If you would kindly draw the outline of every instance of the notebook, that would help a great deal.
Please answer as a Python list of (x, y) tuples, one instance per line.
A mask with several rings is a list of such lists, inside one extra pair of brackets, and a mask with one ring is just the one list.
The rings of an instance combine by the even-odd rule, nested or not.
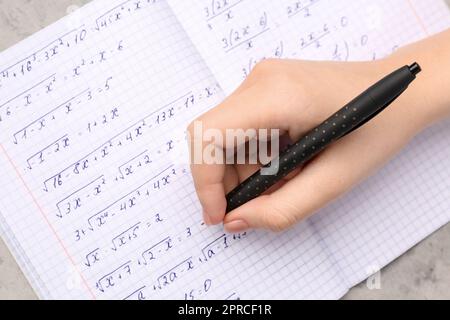
[(419, 136), (395, 159), (374, 176), (308, 220), (281, 235), (258, 230), (232, 235), (224, 232), (223, 226), (206, 227), (202, 221), (200, 207), (189, 170), (185, 129), (189, 122), (219, 103), (243, 81), (257, 62), (267, 57), (337, 60), (366, 60), (382, 58), (401, 46), (448, 28), (450, 24), (450, 12), (441, 0), (354, 0), (342, 1), (320, 0), (198, 0), (192, 1), (164, 0), (96, 0), (0, 54), (0, 177), (1, 181), (0, 210), (1, 235), (39, 297), (47, 299), (336, 299), (450, 220), (449, 121), (437, 124)]

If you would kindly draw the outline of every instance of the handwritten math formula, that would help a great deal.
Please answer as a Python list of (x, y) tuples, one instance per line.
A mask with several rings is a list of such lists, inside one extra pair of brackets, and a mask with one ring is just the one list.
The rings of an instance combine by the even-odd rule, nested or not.
[[(187, 158), (187, 144), (185, 132), (189, 121), (215, 105), (223, 98), (220, 86), (200, 64), (194, 50), (186, 47), (187, 40), (172, 35), (181, 33), (169, 18), (168, 5), (163, 1), (127, 1), (114, 5), (104, 12), (96, 11), (77, 28), (61, 32), (60, 36), (49, 40), (26, 56), (1, 67), (0, 78), (0, 126), (2, 130), (1, 142), (33, 196), (45, 203), (45, 213), (52, 228), (73, 261), (81, 283), (76, 291), (91, 298), (146, 299), (167, 296), (172, 287), (239, 241), (247, 235), (227, 235), (220, 231), (209, 231), (201, 220), (193, 193)], [(180, 299), (205, 297), (213, 291), (213, 279), (169, 293)], [(159, 72), (153, 70), (162, 57), (177, 55), (184, 59), (184, 54), (191, 55), (190, 61), (199, 66), (189, 69), (182, 63), (170, 68), (171, 61)], [(150, 57), (142, 57), (143, 42), (156, 45)], [(135, 70), (137, 55), (142, 70)], [(189, 219), (183, 220), (178, 217), (184, 212)], [(188, 76), (193, 80), (178, 84)], [(161, 44), (171, 38), (165, 49)], [(165, 98), (157, 99), (165, 91)]]
[[(195, 1), (191, 7), (195, 7), (193, 16), (187, 17), (187, 10), (179, 9), (178, 13), (187, 28), (191, 28), (191, 36), (205, 58), (209, 62), (227, 93), (231, 93), (250, 73), (259, 62), (271, 58), (342, 61), (357, 60), (373, 60), (383, 58), (397, 49), (400, 44), (395, 42), (388, 43), (382, 42), (379, 33), (383, 25), (383, 11), (381, 2), (368, 2), (358, 8), (346, 3), (338, 6), (332, 6), (329, 0), (284, 0), (280, 1), (224, 0)], [(224, 60), (232, 62), (225, 70), (219, 62)], [(179, 6), (183, 7), (179, 1), (170, 1), (176, 11)], [(197, 22), (197, 29), (190, 27), (193, 19)]]

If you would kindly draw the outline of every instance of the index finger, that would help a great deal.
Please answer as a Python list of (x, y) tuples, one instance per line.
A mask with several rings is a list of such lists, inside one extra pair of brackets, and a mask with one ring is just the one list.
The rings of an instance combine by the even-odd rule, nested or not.
[[(228, 98), (220, 105), (203, 115), (191, 124), (188, 129), (189, 147), (191, 158), (191, 169), (197, 194), (204, 211), (205, 221), (209, 224), (217, 224), (223, 221), (226, 209), (225, 186), (225, 179), (229, 179), (225, 161), (226, 151), (232, 145), (234, 150), (234, 141), (225, 141), (227, 136), (227, 130), (240, 130), (244, 132), (249, 129), (270, 129), (274, 128), (287, 130), (287, 121), (282, 120), (277, 111), (276, 104), (280, 103), (279, 96), (277, 99), (255, 86), (237, 92)], [(237, 177), (226, 186), (237, 184)], [(213, 159), (204, 159), (212, 153), (214, 155)], [(250, 135), (245, 140), (254, 139)], [(215, 133), (220, 137), (216, 138)]]

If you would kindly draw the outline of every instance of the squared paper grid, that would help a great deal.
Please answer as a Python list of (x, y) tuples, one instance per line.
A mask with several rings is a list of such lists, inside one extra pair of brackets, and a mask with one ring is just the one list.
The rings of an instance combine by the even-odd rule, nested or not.
[[(309, 297), (323, 297), (330, 293), (325, 287), (320, 287), (321, 285), (326, 283), (329, 285), (329, 281), (324, 277), (319, 277), (321, 270), (316, 267), (321, 266), (325, 263), (326, 266), (325, 271), (328, 271), (328, 262), (321, 262), (319, 258), (315, 258), (314, 263), (315, 263), (315, 267), (309, 271), (297, 272), (290, 281), (300, 280), (303, 272), (313, 274), (312, 280), (310, 280), (308, 284), (304, 286), (310, 289), (304, 291), (312, 293), (309, 296)], [(280, 271), (286, 268), (289, 270), (289, 273), (292, 277), (292, 273), (296, 270), (295, 265), (291, 262), (285, 257), (281, 257), (283, 261), (279, 263), (275, 262), (267, 262), (267, 263), (263, 260), (264, 254), (261, 254), (261, 258), (258, 260), (252, 260), (251, 263), (260, 262), (262, 267), (261, 272), (267, 268), (269, 270), (272, 277), (276, 277), (277, 275), (282, 278)], [(251, 286), (255, 286), (260, 285), (261, 289), (255, 291), (255, 296), (267, 293), (266, 286), (267, 288), (267, 283), (263, 283), (260, 281), (256, 281), (251, 277), (246, 279), (239, 276), (239, 280), (238, 283), (247, 283), (251, 282)], [(295, 242), (291, 241), (289, 242), (289, 237), (285, 237), (287, 238), (286, 242), (277, 240), (277, 246), (273, 245), (274, 241), (272, 241), (267, 244), (267, 248), (273, 247), (271, 249), (275, 251), (287, 247), (288, 243), (292, 245)], [(286, 292), (286, 290), (290, 290), (292, 295), (295, 296), (299, 294), (298, 291), (295, 290), (296, 286), (286, 288), (274, 281), (274, 285), (276, 288), (274, 292)], [(183, 190), (188, 197), (192, 197), (191, 201), (196, 204), (196, 199), (193, 190), (189, 190), (190, 182), (186, 182), (187, 190)], [(333, 286), (331, 286), (331, 291), (341, 294), (342, 289), (343, 288), (336, 284)], [(315, 252), (316, 253), (314, 249), (307, 249), (305, 252), (299, 252), (299, 257), (301, 257), (309, 251), (312, 250), (313, 256)], [(249, 252), (247, 256), (249, 258), (254, 259), (255, 255)], [(199, 209), (193, 205), (192, 215), (196, 213), (194, 212)], [(226, 284), (227, 289), (232, 289), (232, 287)], [(235, 270), (233, 274), (238, 274), (239, 270)], [(59, 264), (55, 263), (55, 270), (59, 270), (56, 267)], [(163, 85), (159, 92), (163, 93)], [(124, 97), (123, 101), (131, 101), (125, 98)], [(40, 181), (35, 181), (36, 185), (40, 183)], [(295, 235), (291, 239), (297, 240)], [(172, 63), (178, 62), (175, 58)], [(202, 240), (208, 239), (206, 235)], [(222, 270), (224, 275), (227, 270)], [(315, 242), (314, 236), (311, 236), (311, 240), (312, 238)], [(337, 277), (332, 275), (331, 278), (332, 279)], [(136, 69), (134, 72), (135, 73), (140, 71)], [(204, 243), (201, 240), (198, 244)], [(178, 191), (174, 193), (178, 196)], [(135, 82), (135, 85), (140, 83), (139, 82)], [(128, 70), (123, 70), (124, 72), (128, 72)], [(259, 238), (263, 238), (266, 236), (262, 236)], [(37, 238), (33, 238), (34, 242)], [(295, 245), (294, 248), (290, 248), (293, 250), (295, 249)], [(41, 239), (45, 239), (45, 235), (44, 237)], [(48, 248), (42, 248), (45, 250)], [(259, 250), (263, 252), (263, 249)], [(132, 289), (130, 285), (130, 291)], [(10, 208), (13, 209), (18, 209), (16, 208)], [(252, 246), (246, 247), (251, 248)], [(129, 73), (131, 75), (134, 73)], [(130, 88), (132, 87), (130, 84)], [(256, 240), (253, 242), (257, 242)], [(158, 70), (154, 71), (157, 72)]]
[[(448, 178), (442, 177), (442, 172), (448, 172), (448, 146), (442, 142), (449, 139), (448, 126), (442, 125), (433, 130), (441, 130), (439, 138), (428, 133), (422, 134), (404, 154), (395, 161), (379, 175), (327, 209), (311, 221), (332, 261), (339, 267), (339, 271), (349, 288), (370, 275), (374, 272), (372, 267), (381, 268), (429, 234), (449, 221), (448, 196)], [(381, 30), (372, 31), (370, 46), (366, 51), (375, 53), (373, 57), (380, 58), (390, 53), (398, 47), (446, 29), (450, 26), (450, 12), (443, 1), (405, 0), (395, 2), (379, 0), (379, 1), (356, 2), (346, 1), (337, 6), (331, 1), (320, 1), (327, 4), (320, 7), (320, 12), (313, 12), (318, 25), (334, 16), (351, 12), (352, 17), (365, 17), (373, 6), (384, 9), (381, 19)], [(172, 0), (169, 2), (207, 63), (227, 93), (231, 93), (242, 80), (237, 75), (252, 53), (225, 53), (220, 46), (220, 31), (216, 35), (214, 24), (211, 33), (201, 13), (209, 2), (198, 0), (195, 4)], [(260, 10), (266, 9), (275, 20), (282, 21), (282, 16), (278, 8), (291, 3), (287, 1), (277, 2), (275, 7), (271, 1), (260, 1), (257, 8), (251, 9), (254, 3), (250, 1), (240, 2), (235, 0), (231, 5), (238, 4), (229, 10), (247, 22), (254, 20)], [(261, 37), (257, 52), (263, 56), (285, 33), (291, 38), (298, 38), (298, 30), (313, 27), (303, 20), (294, 27), (285, 28), (279, 25)], [(366, 32), (368, 22), (361, 19), (352, 20), (353, 28), (359, 32)], [(353, 52), (353, 60), (364, 60), (373, 56), (372, 54)], [(404, 188), (388, 187), (394, 175)], [(223, 23), (221, 27), (230, 29), (242, 21)], [(409, 157), (423, 159), (414, 166), (410, 164)], [(384, 221), (379, 214), (393, 213), (391, 219)], [(306, 58), (319, 59), (324, 58), (319, 51), (317, 56), (306, 56)], [(298, 58), (298, 54), (292, 53), (292, 57)], [(320, 6), (318, 1), (313, 10)], [(344, 35), (338, 35), (337, 41)], [(415, 212), (409, 215), (408, 210)]]
[[(37, 240), (43, 240), (47, 237), (46, 233), (42, 233), (42, 235), (36, 234), (36, 236), (29, 240), (33, 242)], [(12, 207), (13, 208), (8, 208), (8, 211), (13, 212), (22, 210), (22, 208)], [(189, 61), (188, 57), (184, 54), (180, 53), (178, 57), (181, 61), (181, 58), (185, 59)], [(163, 83), (165, 81), (161, 81), (160, 88), (158, 91), (162, 92), (167, 86), (164, 86)], [(42, 247), (44, 248), (39, 249), (44, 252), (50, 250), (52, 245), (51, 243), (49, 248)], [(11, 221), (14, 223), (12, 224), (17, 224), (22, 221), (20, 216), (16, 221)], [(61, 269), (59, 264), (57, 263), (56, 262), (54, 266), (55, 270)], [(31, 223), (29, 226), (25, 225), (23, 229), (25, 230), (32, 227)], [(49, 206), (53, 206), (54, 202), (50, 201)], [(40, 261), (43, 263), (49, 264), (49, 261)], [(36, 181), (36, 185), (41, 184), (41, 181)], [(38, 241), (36, 245), (40, 245), (41, 241)], [(52, 271), (52, 269), (50, 266), (48, 271)], [(116, 68), (120, 70), (120, 65)], [(183, 80), (182, 76), (181, 78), (180, 76), (181, 81)], [(125, 126), (128, 123), (124, 123)], [(177, 59), (175, 56), (174, 60)], [(131, 98), (130, 95), (129, 98)], [(186, 77), (188, 76), (187, 74)]]
[[(11, 126), (6, 137), (2, 137), (5, 149), (2, 159), (1, 173), (2, 181), (9, 181), (4, 190), (9, 199), (1, 201), (4, 223), (3, 231), (10, 247), (39, 295), (44, 298), (83, 298), (99, 295), (92, 286), (98, 278), (119, 263), (104, 266), (102, 270), (90, 274), (83, 269), (80, 255), (99, 243), (103, 243), (100, 235), (91, 238), (89, 244), (77, 245), (74, 250), (69, 234), (73, 231), (71, 223), (61, 227), (54, 215), (56, 202), (69, 194), (66, 190), (50, 195), (41, 196), (42, 181), (67, 165), (87, 153), (86, 150), (107, 141), (113, 132), (127, 126), (149, 112), (128, 112), (115, 125), (114, 130), (107, 130), (90, 139), (88, 148), (82, 143), (74, 144), (74, 154), (61, 154), (50, 170), (43, 170), (35, 175), (25, 174), (23, 183), (17, 178), (11, 168), (16, 167), (21, 177), (22, 161), (29, 154), (29, 150), (12, 146), (9, 139), (15, 125)], [(304, 231), (299, 235), (294, 233), (273, 240), (265, 234), (250, 235), (247, 243), (232, 248), (207, 267), (200, 267), (199, 274), (185, 280), (181, 288), (198, 287), (201, 274), (212, 273), (218, 280), (216, 298), (224, 298), (237, 291), (244, 297), (272, 296), (269, 292), (277, 293), (280, 298), (301, 297), (338, 297), (342, 290), (333, 271), (309, 227), (303, 226), (296, 231)], [(65, 56), (64, 60), (58, 60), (41, 69), (42, 74), (55, 70), (66, 70), (67, 66), (76, 64), (81, 56), (94, 54), (97, 48), (110, 47), (132, 30), (138, 32), (144, 28), (164, 26), (158, 31), (171, 34), (146, 46), (141, 44), (138, 51), (134, 51), (128, 42), (128, 55), (141, 62), (147, 60), (149, 54), (157, 54), (164, 49), (164, 56), (155, 58), (160, 63), (151, 65), (141, 64), (121, 65), (120, 59), (100, 66), (97, 72), (103, 76), (113, 70), (115, 76), (122, 73), (120, 90), (115, 89), (114, 104), (129, 106), (138, 105), (145, 89), (138, 91), (143, 82), (148, 87), (149, 74), (142, 74), (141, 69), (152, 72), (157, 80), (152, 83), (151, 107), (160, 106), (172, 100), (171, 86), (176, 85), (182, 93), (192, 87), (191, 79), (195, 79), (200, 86), (213, 84), (213, 79), (178, 25), (164, 3), (158, 7), (152, 8), (155, 21), (147, 17), (128, 22), (123, 29), (110, 27), (115, 31), (96, 40), (96, 47), (86, 47), (83, 52)], [(198, 222), (199, 208), (191, 180), (187, 180), (178, 187), (154, 196), (148, 206), (140, 206), (142, 215), (156, 203), (159, 210), (173, 213), (173, 225), (189, 225)], [(81, 290), (70, 291), (66, 282), (76, 281), (73, 268), (41, 216), (24, 213), (36, 211), (36, 206), (55, 228), (74, 263), (82, 274), (86, 283), (81, 283)], [(14, 61), (12, 57), (18, 53), (31, 51), (41, 43), (47, 41), (58, 28), (65, 29), (61, 21), (16, 47), (14, 51), (5, 52), (6, 61)], [(186, 251), (198, 249), (223, 231), (213, 229), (200, 232), (192, 241)], [(112, 293), (98, 298), (114, 297), (123, 299), (142, 285), (140, 278), (124, 284)], [(89, 86), (97, 86), (96, 74), (88, 73), (70, 87), (71, 91), (79, 92)], [(70, 132), (78, 130), (77, 120), (91, 120), (92, 110), (84, 110), (69, 122), (64, 124), (64, 131)], [(83, 9), (86, 23), (105, 9), (104, 2), (97, 1)], [(96, 212), (125, 193), (127, 187), (122, 187), (104, 198), (89, 211)], [(175, 122), (158, 133), (158, 141), (170, 136), (173, 130), (186, 127), (189, 117)], [(125, 222), (104, 227), (102, 234), (115, 235), (130, 225)], [(148, 239), (151, 243), (177, 229), (166, 225)], [(175, 65), (185, 72), (179, 72), (177, 82), (161, 76), (171, 70)], [(99, 176), (97, 172), (86, 175), (85, 180), (73, 182), (73, 189), (77, 189)], [(163, 297), (183, 298), (181, 289), (177, 287), (164, 292)], [(36, 201), (24, 201), (30, 196), (17, 191), (25, 188), (31, 189)], [(49, 103), (53, 105), (67, 97), (58, 91)], [(40, 113), (32, 113), (20, 120), (25, 124), (34, 120)], [(196, 113), (211, 107), (223, 98), (219, 92), (217, 100), (201, 107)], [(113, 97), (97, 98), (97, 105), (108, 105)], [(40, 80), (40, 75), (22, 82), (25, 87)], [(116, 163), (111, 160), (103, 164), (105, 176), (111, 173), (107, 165)], [(248, 261), (244, 271), (237, 268), (237, 261)], [(295, 255), (288, 255), (289, 250), (299, 246), (303, 248)], [(144, 143), (135, 145), (133, 155), (142, 149)], [(76, 224), (86, 218), (86, 212), (82, 217), (71, 219)], [(152, 272), (151, 276), (163, 271), (167, 264)], [(132, 243), (130, 248), (137, 251), (143, 249)], [(267, 290), (268, 283), (274, 287), (272, 291)], [(252, 268), (253, 264), (258, 262), (258, 269)], [(175, 211), (183, 209), (183, 216)], [(129, 159), (129, 154), (123, 154), (124, 159)], [(322, 280), (317, 282), (319, 271)], [(297, 289), (304, 285), (302, 292)], [(327, 283), (327, 290), (322, 283)], [(166, 21), (173, 27), (167, 26)]]
[[(376, 175), (313, 219), (317, 232), (321, 234), (331, 252), (340, 252), (334, 255), (348, 283), (349, 288), (369, 276), (371, 272), (386, 265), (425, 237), (450, 221), (449, 181), (447, 164), (450, 153), (448, 149), (448, 120), (430, 129), (415, 139), (404, 152)], [(415, 172), (412, 180), (410, 172)], [(399, 192), (404, 196), (397, 198)]]

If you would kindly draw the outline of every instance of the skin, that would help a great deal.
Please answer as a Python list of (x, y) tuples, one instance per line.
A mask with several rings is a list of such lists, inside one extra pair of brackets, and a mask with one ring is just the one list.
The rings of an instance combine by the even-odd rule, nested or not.
[[(227, 128), (240, 129), (279, 129), (294, 142), (371, 85), (398, 68), (416, 61), (422, 66), (423, 71), (405, 93), (385, 111), (365, 126), (332, 145), (312, 161), (265, 194), (225, 216), (226, 202), (224, 195), (260, 168), (256, 165), (219, 165), (197, 164), (191, 167), (198, 196), (203, 208), (204, 221), (210, 225), (224, 223), (225, 230), (234, 233), (252, 229), (269, 229), (275, 231), (282, 231), (305, 219), (368, 177), (395, 155), (415, 136), (427, 127), (450, 115), (450, 29), (438, 35), (401, 49), (391, 56), (381, 61), (351, 63), (313, 62), (290, 60), (268, 60), (259, 64), (241, 86), (221, 104), (199, 118), (205, 129), (212, 128), (223, 130), (224, 135)], [(191, 138), (195, 139), (192, 123), (188, 128)]]

